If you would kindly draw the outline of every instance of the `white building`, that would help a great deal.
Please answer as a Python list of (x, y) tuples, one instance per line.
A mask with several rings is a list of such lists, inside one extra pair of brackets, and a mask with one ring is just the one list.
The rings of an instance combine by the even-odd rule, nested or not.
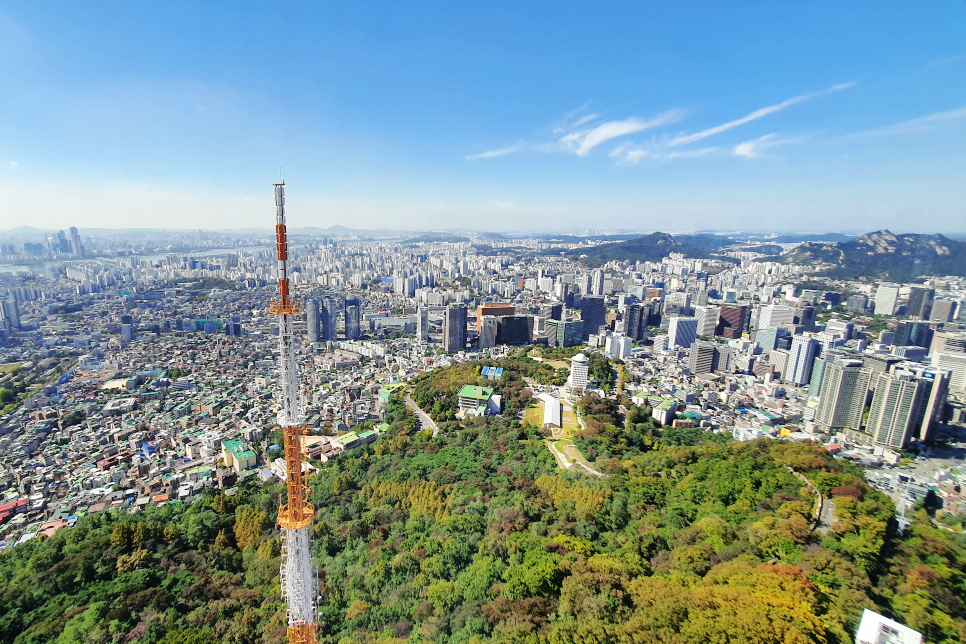
[(856, 633), (856, 644), (922, 644), (922, 635), (918, 632), (868, 609), (864, 609), (863, 615)]
[(578, 353), (571, 359), (571, 368), (567, 383), (567, 387), (572, 391), (580, 391), (586, 388), (588, 382), (589, 364), (588, 358), (582, 353)]

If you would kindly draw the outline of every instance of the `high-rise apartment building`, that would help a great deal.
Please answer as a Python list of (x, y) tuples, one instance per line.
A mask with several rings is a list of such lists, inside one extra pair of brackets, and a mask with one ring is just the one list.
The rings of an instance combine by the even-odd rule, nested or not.
[(337, 337), (336, 332), (336, 320), (338, 308), (337, 302), (332, 298), (323, 298), (320, 303), (320, 323), (321, 327), (320, 332), (320, 339), (324, 341), (335, 341)]
[(416, 337), (420, 343), (424, 343), (427, 341), (429, 330), (428, 308), (424, 307), (419, 307), (417, 310), (416, 333)]
[(799, 335), (794, 336), (789, 354), (789, 361), (785, 376), (785, 381), (800, 387), (809, 383), (814, 361), (818, 351), (818, 343), (813, 338)]
[(361, 336), (361, 317), (362, 301), (355, 297), (347, 297), (345, 300), (345, 332), (347, 340), (358, 340)]
[(642, 324), (642, 310), (640, 305), (636, 304), (632, 304), (625, 307), (621, 317), (619, 328), (619, 332), (628, 337), (633, 341), (640, 339)]
[(836, 358), (826, 365), (815, 417), (815, 423), (825, 431), (837, 430), (847, 428), (858, 430), (861, 424), (866, 399), (873, 371), (864, 367), (861, 360), (845, 358)]
[(668, 344), (669, 348), (680, 347), (685, 349), (689, 349), (696, 339), (697, 319), (693, 317), (671, 317), (668, 329)]
[(453, 353), (464, 349), (466, 341), (466, 324), (467, 318), (465, 305), (453, 305), (446, 308), (444, 315), (443, 326), (443, 348), (448, 353)]
[(308, 342), (314, 344), (320, 342), (320, 327), (319, 304), (318, 300), (314, 299), (305, 299), (303, 305), (303, 309), (305, 314), (306, 328), (306, 338)]
[(905, 447), (913, 440), (926, 441), (931, 428), (939, 419), (945, 404), (947, 372), (926, 368), (921, 365), (911, 365), (913, 370), (899, 369), (889, 373), (874, 375), (875, 389), (865, 430), (876, 444), (899, 449)]

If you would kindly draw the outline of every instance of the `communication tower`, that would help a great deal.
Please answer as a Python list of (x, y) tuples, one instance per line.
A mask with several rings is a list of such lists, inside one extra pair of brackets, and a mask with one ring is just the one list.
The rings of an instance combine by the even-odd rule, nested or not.
[(280, 408), (277, 419), (284, 436), (283, 445), (286, 468), (287, 498), (280, 507), (277, 521), (282, 530), (281, 594), (287, 606), (289, 644), (313, 644), (317, 643), (316, 622), (316, 582), (310, 555), (308, 529), (314, 518), (314, 508), (308, 501), (310, 490), (307, 484), (307, 473), (303, 471), (303, 456), (300, 436), (306, 433), (304, 422), (304, 406), (299, 395), (297, 367), (293, 328), (294, 318), (300, 311), (298, 303), (291, 299), (287, 271), (288, 248), (285, 215), (284, 181), (274, 185), (276, 212), (276, 244), (278, 267), (278, 299), (272, 301), (269, 312), (277, 316), (279, 327)]

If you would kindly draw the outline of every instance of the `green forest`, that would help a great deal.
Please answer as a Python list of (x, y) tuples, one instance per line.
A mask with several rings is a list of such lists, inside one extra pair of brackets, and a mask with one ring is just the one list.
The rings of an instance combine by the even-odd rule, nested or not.
[[(530, 643), (534, 644), (849, 643), (865, 606), (917, 628), (931, 644), (966, 641), (966, 547), (962, 535), (936, 528), (922, 509), (905, 536), (897, 536), (891, 500), (866, 485), (860, 472), (816, 445), (762, 439), (744, 443), (655, 427), (638, 412), (622, 419), (607, 401), (583, 400), (589, 433), (582, 439), (595, 450), (600, 479), (559, 469), (535, 427), (521, 425), (515, 414), (442, 423), (440, 435), (417, 431), (413, 414), (396, 398), (388, 407), (389, 430), (377, 441), (325, 465), (310, 481), (318, 514), (311, 533), (319, 573), (320, 643)], [(278, 592), (279, 535), (273, 524), (281, 486), (243, 484), (232, 497), (213, 491), (191, 504), (170, 504), (131, 515), (111, 512), (87, 517), (47, 539), (36, 539), (0, 554), (0, 643), (284, 643), (284, 608)], [(414, 384), (413, 398), (444, 418), (452, 405), (450, 387), (476, 381), (475, 365), (440, 370)], [(793, 472), (800, 473), (836, 502), (836, 523), (826, 535), (812, 530), (813, 497)], [(514, 411), (528, 402), (517, 373), (496, 384)], [(527, 377), (556, 377), (550, 366)]]

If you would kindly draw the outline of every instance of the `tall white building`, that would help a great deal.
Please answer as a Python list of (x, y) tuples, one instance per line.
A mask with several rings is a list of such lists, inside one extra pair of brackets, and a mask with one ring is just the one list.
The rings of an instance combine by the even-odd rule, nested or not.
[(691, 317), (671, 317), (668, 332), (668, 344), (669, 348), (673, 348), (677, 346), (687, 349), (694, 343), (697, 333), (697, 318)]
[(699, 306), (695, 307), (695, 316), (697, 320), (697, 335), (705, 337), (713, 337), (717, 326), (720, 309), (718, 306), (706, 305), (708, 306)]
[(774, 328), (787, 324), (794, 324), (795, 309), (789, 306), (776, 304), (762, 307), (759, 315), (757, 329)]
[(793, 338), (789, 354), (789, 359), (785, 377), (785, 381), (800, 387), (808, 383), (810, 379), (812, 369), (818, 348), (818, 343), (810, 337), (799, 335)]
[(605, 352), (611, 359), (625, 359), (630, 355), (633, 342), (628, 336), (618, 335), (620, 336), (608, 336), (605, 341)]
[(950, 372), (949, 383), (949, 390), (952, 392), (966, 392), (966, 353), (945, 351), (940, 351), (932, 354), (932, 366)]
[(577, 353), (571, 360), (571, 368), (567, 383), (567, 387), (572, 391), (580, 391), (586, 388), (588, 382), (589, 364), (588, 358), (582, 353)]
[(894, 314), (899, 294), (899, 286), (896, 284), (883, 283), (877, 288), (874, 299), (875, 307), (874, 313), (878, 315), (892, 315)]

